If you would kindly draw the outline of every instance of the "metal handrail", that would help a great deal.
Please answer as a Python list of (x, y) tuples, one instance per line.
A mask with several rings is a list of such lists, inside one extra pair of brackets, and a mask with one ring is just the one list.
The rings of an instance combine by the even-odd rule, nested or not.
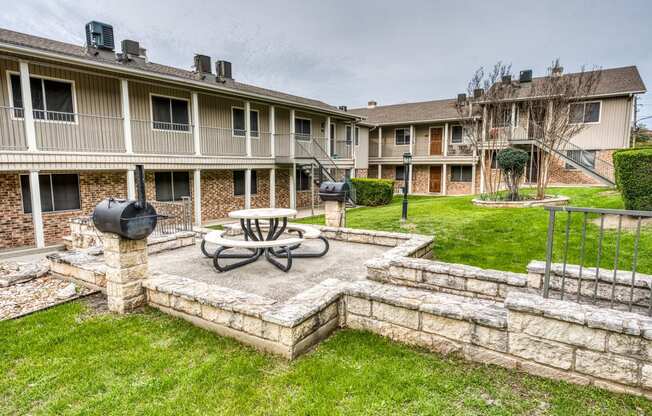
[[(543, 286), (543, 296), (547, 298), (551, 296), (551, 290), (557, 290), (562, 300), (567, 296), (575, 295), (575, 301), (579, 303), (588, 298), (591, 303), (596, 304), (600, 301), (608, 303), (609, 307), (614, 308), (617, 300), (620, 305), (626, 302), (628, 311), (644, 309), (652, 316), (652, 281), (646, 283), (643, 288), (651, 293), (647, 296), (647, 304), (641, 304), (641, 299), (634, 300), (635, 290), (641, 290), (641, 286), (637, 280), (637, 269), (642, 223), (643, 218), (652, 218), (652, 211), (571, 207), (547, 206), (543, 208), (549, 212), (549, 219), (547, 235), (546, 256)], [(577, 282), (574, 293), (566, 293), (568, 287), (566, 283), (568, 276), (568, 255), (572, 240), (570, 238), (572, 216), (573, 212), (582, 215), (581, 238), (579, 244), (573, 243), (580, 249)], [(564, 230), (563, 248), (563, 260), (561, 271), (560, 282), (556, 288), (552, 288), (551, 278), (555, 240), (556, 213), (567, 212)], [(607, 215), (618, 216), (618, 224), (615, 239), (613, 270), (608, 270), (609, 280), (604, 282), (602, 277), (607, 271), (601, 268), (604, 255), (605, 219)], [(636, 223), (633, 246), (631, 271), (622, 271), (618, 276), (622, 248), (621, 239), (623, 232), (623, 217), (635, 218)], [(600, 220), (595, 267), (591, 269), (586, 267), (587, 243), (587, 226), (589, 219), (589, 214), (598, 214)], [(617, 280), (620, 286), (626, 285), (622, 273), (632, 273), (627, 283), (629, 291), (628, 299), (623, 299), (623, 289), (616, 286)], [(589, 288), (581, 289), (584, 283), (593, 283), (593, 289)], [(597, 289), (602, 284), (602, 291)], [(618, 291), (620, 299), (616, 299)]]

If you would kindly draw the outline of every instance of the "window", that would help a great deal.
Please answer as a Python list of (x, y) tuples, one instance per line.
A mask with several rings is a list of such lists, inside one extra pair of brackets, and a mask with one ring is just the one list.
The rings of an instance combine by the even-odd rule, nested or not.
[[(41, 205), (41, 210), (44, 212), (74, 210), (80, 209), (79, 179), (77, 174), (43, 174), (39, 176), (39, 182)], [(32, 213), (30, 184), (28, 175), (22, 175), (20, 176), (24, 213)]]
[[(492, 123), (492, 127), (500, 128), (501, 127), (510, 127), (512, 124), (512, 115), (511, 106), (509, 107), (503, 107), (495, 110), (493, 116)], [(515, 112), (514, 125), (517, 126), (519, 118), (519, 106), (515, 106)]]
[[(234, 196), (241, 196), (245, 195), (245, 170), (239, 170), (233, 171), (234, 191)], [(257, 176), (255, 170), (251, 170), (251, 194), (253, 195), (257, 194)]]
[[(579, 164), (587, 167), (594, 168), (595, 166), (596, 150), (567, 150), (567, 157), (575, 162)], [(565, 166), (566, 169), (575, 169), (575, 166), (567, 162)]]
[(311, 189), (311, 178), (310, 174), (302, 169), (298, 168), (296, 171), (296, 191), (307, 191)]
[(309, 140), (311, 135), (311, 120), (309, 119), (295, 118), (295, 135), (298, 140)]
[(331, 123), (330, 126), (330, 135), (331, 139), (335, 139), (336, 137), (336, 127), (334, 123)]
[(460, 125), (453, 125), (451, 131), (451, 143), (455, 144), (459, 144), (463, 142), (463, 127)]
[(346, 134), (346, 138), (345, 136), (347, 146), (348, 145), (351, 145), (352, 141), (352, 127), (349, 125), (347, 125), (345, 130)]
[(397, 166), (396, 165), (395, 174), (395, 180), (405, 180), (405, 166), (401, 165)]
[[(66, 122), (75, 122), (73, 83), (72, 82), (30, 77), (30, 83), (33, 111), (33, 115), (36, 120), (44, 120)], [(20, 82), (20, 76), (16, 74), (10, 74), (10, 83), (12, 102), (14, 109), (14, 116), (21, 119), (24, 115), (22, 93)]]
[(451, 182), (472, 182), (472, 176), (473, 172), (472, 170), (472, 166), (464, 165), (460, 165), (456, 166), (454, 164), (451, 168)]
[(155, 172), (156, 201), (177, 201), (182, 199), (182, 197), (190, 197), (189, 172)]
[(190, 131), (189, 122), (188, 101), (180, 99), (151, 95), (153, 129), (161, 130), (184, 131)]
[(398, 145), (409, 145), (410, 143), (410, 130), (407, 128), (402, 128), (398, 129), (395, 129), (395, 144)]
[(584, 103), (578, 103), (570, 104), (570, 113), (569, 117), (572, 124), (588, 123), (599, 123), (600, 119), (601, 107), (601, 102), (586, 102)]
[[(243, 108), (233, 107), (232, 110), (232, 114), (233, 136), (243, 137), (246, 135), (245, 116), (245, 112)], [(259, 114), (257, 110), (250, 110), (250, 121), (251, 137), (259, 137)]]

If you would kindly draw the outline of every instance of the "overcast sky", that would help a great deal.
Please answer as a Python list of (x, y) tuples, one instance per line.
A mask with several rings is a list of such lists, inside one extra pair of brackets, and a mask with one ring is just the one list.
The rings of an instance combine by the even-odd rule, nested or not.
[[(303, 96), (320, 99), (334, 105), (363, 106), (371, 99), (387, 104), (453, 97), (464, 90), (474, 71), (481, 66), (489, 67), (499, 60), (512, 64), (514, 72), (531, 67), (536, 75), (542, 75), (554, 57), (559, 57), (566, 71), (577, 71), (582, 65), (608, 67), (637, 65), (648, 88), (652, 88), (652, 26), (649, 22), (652, 1), (546, 1), (532, 2), (470, 1), (399, 1), (281, 0), (250, 2), (242, 0), (231, 1), (160, 0), (154, 1), (53, 1), (17, 0), (0, 15), (0, 27), (79, 44), (84, 43), (84, 24), (93, 19), (113, 24), (117, 43), (124, 37), (140, 41), (151, 61), (186, 68), (191, 68), (193, 53), (200, 53), (231, 61), (235, 78), (240, 81)], [(641, 116), (652, 115), (652, 100), (645, 95), (641, 100), (644, 105)]]

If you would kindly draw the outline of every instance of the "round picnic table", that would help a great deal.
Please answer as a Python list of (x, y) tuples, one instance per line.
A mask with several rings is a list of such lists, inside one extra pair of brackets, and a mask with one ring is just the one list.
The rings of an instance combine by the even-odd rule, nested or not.
[[(297, 216), (297, 211), (293, 209), (281, 208), (261, 208), (232, 211), (228, 214), (230, 218), (239, 219), (245, 242), (225, 239), (222, 233), (213, 232), (205, 235), (201, 248), (205, 256), (214, 258), (214, 267), (219, 271), (227, 271), (255, 261), (264, 254), (268, 261), (280, 269), (287, 272), (291, 267), (293, 257), (320, 257), (326, 254), (330, 248), (328, 242), (316, 228), (298, 224), (288, 225), (288, 219)], [(318, 252), (292, 252), (301, 246), (304, 237), (312, 239), (318, 239), (322, 241), (324, 248)], [(285, 231), (298, 233), (300, 238), (287, 238), (279, 239)], [(229, 265), (220, 265), (220, 259), (245, 259)], [(206, 249), (206, 242), (219, 245), (215, 253), (209, 253)], [(250, 253), (223, 253), (232, 248), (244, 248)], [(275, 258), (286, 259), (286, 264), (279, 263)]]

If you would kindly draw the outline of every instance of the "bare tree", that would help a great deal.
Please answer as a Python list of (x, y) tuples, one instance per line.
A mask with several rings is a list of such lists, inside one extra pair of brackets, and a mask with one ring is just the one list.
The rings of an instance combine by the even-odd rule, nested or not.
[(469, 99), (463, 103), (458, 102), (457, 109), (467, 137), (479, 158), (485, 186), (485, 193), (495, 197), (500, 188), (502, 179), (500, 169), (492, 168), (491, 163), (497, 150), (510, 146), (515, 134), (515, 119), (516, 109), (528, 119), (528, 139), (533, 140), (539, 149), (538, 158), (537, 199), (544, 199), (553, 168), (560, 165), (559, 154), (567, 149), (570, 139), (588, 126), (583, 121), (585, 108), (572, 105), (581, 103), (594, 94), (600, 79), (601, 72), (597, 69), (565, 75), (557, 58), (548, 69), (548, 75), (523, 83), (511, 79), (511, 66), (498, 62), (490, 72), (486, 73), (483, 68), (477, 70), (468, 85), (467, 92)]
[(532, 138), (540, 149), (538, 162), (539, 170), (539, 176), (537, 180), (537, 199), (545, 198), (545, 193), (555, 166), (561, 166), (559, 154), (569, 149), (571, 139), (587, 127), (584, 119), (591, 110), (586, 108), (582, 103), (595, 93), (601, 77), (601, 72), (598, 67), (587, 72), (583, 66), (580, 72), (565, 75), (558, 59), (554, 59), (546, 76), (532, 81), (524, 103), (529, 115), (529, 121), (536, 131)]
[(497, 169), (492, 169), (492, 162), (496, 152), (511, 140), (511, 129), (500, 128), (511, 121), (511, 100), (515, 93), (510, 82), (502, 82), (511, 79), (511, 66), (498, 62), (493, 67), (491, 71), (487, 72), (482, 67), (477, 70), (468, 85), (467, 92), (468, 100), (463, 103), (458, 101), (457, 109), (466, 137), (470, 141), (475, 153), (480, 157), (481, 172), (484, 185), (484, 192), (491, 197), (495, 197), (500, 188), (501, 180), (501, 172)]

